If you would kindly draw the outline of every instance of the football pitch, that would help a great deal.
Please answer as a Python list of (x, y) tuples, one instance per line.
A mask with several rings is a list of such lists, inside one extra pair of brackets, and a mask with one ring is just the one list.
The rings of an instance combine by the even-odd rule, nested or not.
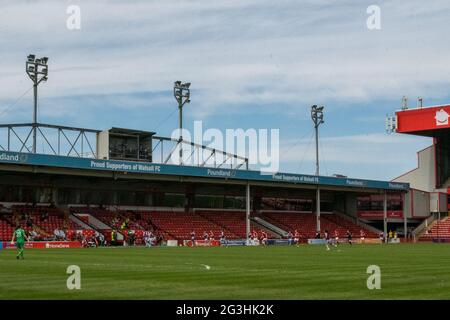
[[(0, 299), (217, 299), (450, 299), (450, 245), (440, 244), (401, 244), (397, 245), (344, 245), (327, 252), (324, 246), (304, 245), (300, 246), (246, 247), (204, 247), (190, 248), (186, 247), (59, 249), (31, 249), (25, 251), (25, 260), (15, 260), (16, 250), (0, 250)], [(68, 290), (66, 283), (69, 276), (66, 272), (69, 265), (78, 265), (81, 271), (81, 290)], [(381, 289), (368, 290), (367, 285), (369, 265), (378, 265), (381, 271)]]

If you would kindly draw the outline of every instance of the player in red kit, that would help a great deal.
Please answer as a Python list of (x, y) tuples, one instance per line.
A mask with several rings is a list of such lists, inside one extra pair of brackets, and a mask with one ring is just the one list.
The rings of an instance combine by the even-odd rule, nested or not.
[(360, 237), (361, 243), (365, 243), (365, 234), (364, 230), (361, 229), (360, 232)]
[(262, 243), (265, 247), (267, 244), (268, 237), (266, 232), (264, 231), (262, 231), (261, 234)]
[(339, 233), (337, 229), (336, 229), (334, 233), (334, 246), (338, 247), (337, 246), (339, 243)]
[(295, 229), (294, 234), (294, 243), (298, 246), (299, 246), (300, 234), (297, 229), (296, 231)]

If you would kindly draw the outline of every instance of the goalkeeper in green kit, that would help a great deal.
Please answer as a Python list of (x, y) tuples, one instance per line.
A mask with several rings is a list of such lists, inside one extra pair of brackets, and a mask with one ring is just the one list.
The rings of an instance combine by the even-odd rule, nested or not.
[(16, 240), (16, 245), (18, 249), (18, 253), (16, 257), (16, 259), (20, 259), (20, 258), (24, 259), (24, 256), (23, 251), (24, 253), (25, 239), (28, 241), (29, 241), (29, 239), (26, 235), (25, 230), (20, 226), (18, 226), (14, 232), (13, 235), (11, 242), (11, 244), (14, 244), (14, 240)]

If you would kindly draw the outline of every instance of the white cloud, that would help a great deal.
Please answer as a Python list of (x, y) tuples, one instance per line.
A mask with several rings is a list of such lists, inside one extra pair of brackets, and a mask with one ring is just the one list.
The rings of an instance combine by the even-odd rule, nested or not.
[[(7, 1), (0, 13), (1, 46), (8, 49), (4, 51), (0, 91), (0, 101), (12, 99), (30, 84), (23, 72), (23, 59), (29, 51), (50, 56), (50, 79), (45, 88), (46, 96), (64, 96), (78, 94), (105, 94), (168, 90), (175, 79), (187, 79), (193, 83), (195, 109), (200, 117), (216, 112), (220, 106), (226, 104), (231, 112), (246, 103), (263, 104), (284, 103), (294, 105), (316, 101), (367, 101), (380, 98), (398, 98), (405, 94), (439, 97), (447, 95), (448, 80), (441, 76), (450, 71), (450, 59), (446, 53), (450, 47), (446, 38), (449, 28), (444, 13), (450, 9), (450, 4), (439, 2), (425, 3), (411, 0), (407, 4), (378, 1), (382, 11), (382, 31), (368, 31), (365, 25), (367, 3), (347, 1), (309, 1), (305, 2), (279, 1), (196, 1), (37, 1)], [(79, 3), (82, 16), (82, 31), (70, 31), (65, 28), (66, 5)]]
[[(133, 110), (139, 108), (148, 110), (172, 103), (170, 92), (173, 80), (192, 81), (192, 102), (189, 108), (191, 117), (201, 119), (212, 115), (240, 113), (275, 113), (291, 121), (294, 113), (297, 118), (299, 107), (315, 103), (326, 104), (327, 110), (336, 112), (336, 106), (372, 105), (374, 100), (397, 101), (404, 95), (414, 98), (421, 95), (426, 100), (447, 98), (450, 80), (444, 76), (450, 73), (448, 12), (450, 3), (442, 1), (376, 1), (381, 8), (382, 30), (370, 31), (366, 28), (367, 8), (372, 1), (328, 0), (288, 1), (251, 0), (137, 1), (76, 0), (68, 1), (46, 0), (37, 1), (3, 0), (0, 12), (0, 38), (2, 65), (0, 76), (0, 112), (32, 85), (23, 70), (27, 53), (50, 56), (49, 81), (41, 86), (39, 93), (42, 98), (42, 115), (53, 120), (83, 119), (85, 108), (91, 108), (93, 117), (98, 117), (100, 127), (107, 127), (109, 114), (96, 114), (95, 99), (116, 108)], [(428, 143), (409, 137), (386, 136), (375, 134), (351, 136), (343, 129), (336, 137), (322, 139), (325, 161), (337, 166), (349, 163), (366, 171), (377, 164), (379, 168), (391, 166), (401, 170), (414, 165), (416, 149)], [(80, 32), (66, 29), (67, 5), (80, 4), (82, 19)], [(289, 166), (304, 154), (307, 141), (288, 152), (283, 160)], [(14, 110), (13, 120), (30, 114), (30, 94)], [(367, 132), (365, 125), (378, 120), (373, 113), (368, 117), (361, 116), (355, 121), (361, 133)], [(308, 151), (304, 161), (313, 162), (314, 153)], [(81, 96), (91, 103), (78, 106)], [(133, 119), (127, 119), (126, 125), (133, 128)], [(135, 93), (152, 93), (143, 98)], [(234, 115), (238, 123), (240, 115)]]

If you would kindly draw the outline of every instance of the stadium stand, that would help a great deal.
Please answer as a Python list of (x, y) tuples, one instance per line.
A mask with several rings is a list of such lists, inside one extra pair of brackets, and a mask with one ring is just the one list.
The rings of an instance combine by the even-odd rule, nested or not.
[[(246, 219), (245, 221), (246, 213), (243, 211), (233, 211), (221, 210), (217, 211), (196, 209), (195, 213), (217, 225), (225, 231), (226, 236), (230, 239), (245, 238), (246, 236)], [(278, 238), (279, 236), (257, 224), (251, 221), (251, 231), (255, 231), (259, 232), (264, 229), (270, 238)], [(229, 236), (227, 233), (227, 231), (231, 233)]]
[[(266, 211), (261, 214), (261, 218), (273, 224), (286, 231), (290, 231), (292, 232), (296, 230), (301, 234), (302, 239), (310, 238), (314, 238), (316, 226), (316, 218), (314, 214), (310, 213), (300, 212)], [(321, 227), (322, 231), (327, 230), (331, 233), (337, 230), (341, 237), (344, 237), (348, 229), (355, 236), (357, 236), (362, 228), (350, 221), (333, 214), (321, 214)], [(377, 238), (376, 234), (366, 229), (364, 229), (367, 238)]]
[(55, 229), (69, 230), (74, 229), (80, 229), (80, 226), (71, 221), (60, 209), (50, 206), (40, 206), (18, 205), (12, 206), (13, 218), (15, 223), (19, 222), (21, 225), (25, 226), (26, 230), (32, 229), (35, 226), (49, 235), (51, 235)]
[(339, 233), (343, 235), (348, 229), (353, 235), (358, 236), (361, 229), (363, 229), (365, 233), (367, 238), (377, 238), (378, 234), (375, 233), (354, 223), (349, 220), (342, 217), (336, 214), (327, 214), (323, 216), (324, 220), (321, 220), (321, 223), (323, 223), (322, 221), (326, 222), (326, 220), (333, 223), (338, 226), (339, 226), (339, 230), (338, 228)]
[(227, 211), (214, 211), (200, 210), (196, 210), (195, 213), (206, 219), (210, 221), (224, 230), (229, 232), (229, 234), (226, 233), (227, 237), (232, 239), (237, 238), (245, 238), (246, 231), (245, 212)]
[[(166, 240), (185, 240), (191, 238), (191, 232), (195, 231), (197, 239), (202, 239), (204, 232), (213, 232), (216, 239), (220, 236), (222, 229), (228, 239), (246, 238), (246, 211), (227, 210), (195, 209), (192, 213), (168, 208), (159, 210), (123, 210), (119, 208), (83, 207), (70, 207), (70, 211), (66, 213), (60, 209), (49, 205), (13, 205), (10, 214), (0, 214), (0, 239), (6, 241), (10, 240), (15, 225), (20, 222), (29, 232), (33, 229), (43, 236), (52, 237), (54, 229), (63, 229), (66, 233), (68, 239), (76, 239), (81, 234), (89, 238), (96, 231), (103, 233), (108, 240), (111, 235), (111, 231), (115, 229), (126, 237), (129, 230), (133, 230), (138, 244), (142, 243), (143, 231), (151, 231), (159, 235)], [(302, 239), (313, 238), (315, 234), (316, 219), (314, 214), (309, 212), (275, 211), (263, 211), (255, 215), (287, 232), (299, 231)], [(345, 236), (346, 231), (350, 230), (355, 236), (359, 234), (361, 227), (338, 215), (329, 213), (321, 215), (321, 222), (322, 230), (338, 231), (341, 237)], [(84, 228), (68, 218), (67, 214), (74, 214), (89, 226), (89, 216), (80, 216), (76, 214), (87, 214), (91, 215), (109, 227), (108, 229), (83, 230)], [(259, 232), (264, 229), (268, 234), (270, 238), (280, 238), (278, 235), (252, 221), (250, 230)], [(449, 228), (442, 222), (439, 233), (444, 236), (444, 229), (450, 235)], [(433, 228), (425, 238), (432, 239), (437, 232)], [(377, 234), (365, 229), (366, 236), (376, 238)], [(0, 211), (4, 211), (4, 207), (0, 205)]]
[(159, 229), (164, 231), (171, 236), (171, 238), (176, 240), (189, 239), (191, 238), (191, 232), (195, 231), (197, 239), (202, 239), (203, 233), (213, 231), (216, 240), (219, 238), (222, 228), (227, 238), (232, 239), (238, 238), (239, 236), (228, 229), (209, 220), (200, 215), (195, 212), (191, 213), (179, 212), (163, 212), (150, 212), (150, 218), (153, 224)]
[[(151, 217), (152, 213), (144, 211), (122, 210), (115, 208), (111, 208), (107, 209), (98, 207), (71, 207), (70, 211), (73, 214), (89, 214), (91, 215), (105, 224), (110, 227), (107, 229), (98, 229), (96, 230), (104, 234), (107, 239), (110, 239), (112, 230), (115, 230), (120, 233), (126, 238), (130, 230), (134, 231), (136, 242), (136, 244), (142, 244), (144, 231), (152, 231), (156, 236), (166, 240), (174, 239), (178, 239), (178, 238), (166, 230), (161, 229), (153, 223)], [(83, 216), (78, 218), (83, 219)]]
[(450, 240), (450, 218), (446, 217), (432, 225), (419, 239), (419, 241), (431, 241), (435, 239), (445, 239)]
[(14, 230), (14, 227), (8, 221), (3, 218), (5, 218), (4, 216), (0, 216), (0, 241), (10, 241)]
[[(12, 205), (7, 213), (3, 212), (0, 216), (0, 240), (4, 241), (8, 241), (11, 239), (15, 226), (19, 224), (29, 233), (34, 230), (37, 234), (34, 240), (41, 240), (54, 237), (54, 229), (63, 230), (68, 238), (77, 230), (82, 230), (83, 228), (69, 219), (60, 209), (47, 205), (40, 205), (36, 206), (30, 205)], [(6, 211), (4, 206), (1, 206), (2, 211)], [(82, 231), (86, 234), (86, 229)]]

